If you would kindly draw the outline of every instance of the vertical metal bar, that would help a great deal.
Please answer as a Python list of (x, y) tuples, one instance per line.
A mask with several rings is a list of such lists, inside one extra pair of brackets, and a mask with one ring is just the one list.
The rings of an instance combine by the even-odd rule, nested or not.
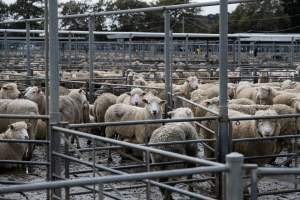
[(220, 28), (219, 27), (220, 33), (220, 43), (219, 50), (220, 48), (219, 62), (220, 82), (219, 86), (220, 94), (220, 100), (219, 111), (220, 115), (219, 132), (219, 152), (218, 161), (224, 163), (225, 161), (225, 157), (228, 152), (229, 147), (228, 122), (228, 115), (227, 92), (227, 87), (228, 79), (227, 81), (228, 76), (227, 72), (228, 64), (228, 10), (227, 0), (220, 0), (220, 18), (219, 22)]
[[(64, 160), (65, 168), (65, 178), (66, 180), (70, 178), (69, 171), (69, 169), (70, 165), (69, 167), (70, 161), (67, 159)], [(68, 143), (70, 136), (69, 134), (65, 134), (65, 136), (68, 141), (65, 141), (64, 144), (65, 153), (66, 155), (70, 155), (69, 150), (69, 141)], [(65, 187), (65, 199), (68, 200), (70, 199), (70, 187)]]
[(129, 51), (128, 49), (129, 59), (129, 67), (132, 63), (132, 37), (130, 34), (128, 44)]
[(68, 68), (71, 69), (71, 57), (72, 53), (71, 55), (72, 48), (71, 39), (71, 33), (69, 33), (68, 36)]
[(229, 172), (226, 173), (226, 200), (239, 200), (243, 199), (243, 172), (242, 167), (244, 158), (242, 154), (236, 153), (232, 153), (226, 156), (226, 164), (229, 168)]
[(209, 43), (207, 39), (206, 42), (206, 53), (205, 57), (207, 64), (209, 61)]
[(26, 68), (27, 74), (28, 84), (30, 84), (30, 77), (28, 76), (32, 76), (31, 61), (30, 62), (31, 58), (30, 60), (31, 55), (29, 54), (31, 54), (30, 49), (30, 22), (26, 22)]
[[(96, 152), (95, 150), (96, 146), (96, 142), (94, 138), (93, 138), (92, 142), (93, 148), (93, 152), (92, 150), (93, 156), (92, 155), (93, 167), (93, 177), (97, 176), (96, 175), (96, 166), (95, 168), (96, 162)], [(96, 189), (96, 185), (94, 183), (93, 188), (93, 199), (95, 200), (96, 198), (96, 191), (95, 193)]]
[[(46, 101), (45, 110), (45, 114), (48, 115), (49, 113), (49, 41), (48, 22), (48, 0), (45, 0), (44, 11), (44, 15), (45, 19), (44, 24), (45, 38), (44, 43), (44, 47), (45, 67), (45, 96)], [(52, 137), (51, 136), (51, 131), (50, 122), (48, 119), (47, 124), (47, 134), (48, 132), (46, 139), (50, 141)], [(47, 160), (51, 165), (51, 145), (50, 143), (47, 147)], [(50, 181), (51, 179), (51, 166), (47, 166), (47, 181)], [(51, 193), (50, 195), (51, 190), (47, 189), (47, 200), (49, 200)]]
[(7, 33), (5, 30), (4, 35), (4, 54), (5, 64), (5, 68), (8, 69), (8, 59), (9, 61), (8, 54), (8, 42), (7, 37)]
[(93, 101), (93, 96), (94, 88), (92, 83), (94, 78), (94, 44), (94, 33), (93, 35), (94, 27), (94, 18), (93, 16), (89, 16), (89, 100), (92, 101)]
[[(164, 29), (165, 33), (164, 50), (165, 69), (165, 98), (167, 102), (165, 112), (168, 112), (170, 107), (172, 106), (172, 97), (171, 78), (171, 61), (170, 63), (171, 56), (170, 51), (171, 47), (170, 42), (170, 12), (167, 10), (165, 10), (164, 13)], [(169, 94), (170, 92), (170, 96)]]
[(257, 168), (253, 169), (251, 171), (251, 200), (257, 200), (257, 182), (258, 184), (257, 175)]
[(295, 40), (293, 36), (291, 40), (290, 55), (290, 63), (292, 67), (294, 64), (294, 40)]
[(49, 38), (48, 21), (48, 0), (45, 0), (45, 14), (44, 12), (45, 18), (44, 24), (45, 36), (44, 46), (45, 66), (45, 93), (46, 97), (45, 114), (49, 115)]
[[(151, 199), (151, 185), (149, 181), (147, 181), (146, 195), (146, 199), (149, 200)], [(150, 172), (150, 155), (149, 151), (144, 152), (146, 153), (145, 157), (146, 161), (147, 172)]]
[(238, 52), (237, 57), (238, 67), (242, 66), (241, 65), (241, 41), (239, 37), (238, 39)]
[[(58, 7), (57, 0), (50, 0), (49, 3), (49, 55), (50, 77), (50, 83), (51, 87), (50, 96), (51, 94), (50, 103), (50, 119), (51, 123), (56, 124), (60, 121), (59, 104), (59, 71), (58, 60), (59, 56), (58, 31)], [(52, 168), (51, 172), (59, 175), (61, 171), (60, 160), (59, 158), (54, 158), (54, 155), (51, 155), (52, 159), (51, 168)], [(59, 152), (60, 142), (60, 134), (55, 135), (55, 137), (52, 133), (51, 142), (51, 146), (53, 150)], [(61, 197), (61, 189), (54, 189), (54, 195), (60, 197)], [(56, 179), (53, 175), (52, 180)], [(52, 154), (52, 150), (50, 153)]]
[[(218, 148), (217, 161), (225, 164), (225, 157), (229, 150), (229, 136), (228, 132), (229, 126), (228, 114), (227, 93), (227, 85), (228, 79), (227, 81), (228, 76), (227, 72), (228, 64), (228, 4), (228, 0), (220, 0), (220, 4), (219, 27), (220, 34), (219, 43), (219, 92), (220, 90), (219, 99), (219, 115), (218, 132), (218, 136), (217, 140)], [(224, 183), (221, 175), (219, 178), (219, 185), (218, 183), (219, 189), (219, 196), (223, 199), (225, 194), (224, 188), (222, 183)], [(220, 195), (223, 194), (223, 198)]]
[(185, 40), (185, 57), (186, 61), (185, 59), (186, 66), (188, 66), (189, 56), (188, 58), (189, 51), (188, 47), (189, 37), (187, 33)]
[(104, 198), (103, 189), (104, 191), (103, 184), (99, 184), (98, 187), (98, 200), (103, 200)]

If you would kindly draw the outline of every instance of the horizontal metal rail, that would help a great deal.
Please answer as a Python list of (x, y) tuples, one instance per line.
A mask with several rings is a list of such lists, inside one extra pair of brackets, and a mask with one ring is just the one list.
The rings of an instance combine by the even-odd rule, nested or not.
[(257, 168), (257, 174), (264, 175), (300, 175), (300, 168), (276, 168), (264, 167), (261, 167)]
[(191, 104), (202, 109), (215, 115), (219, 116), (219, 113), (213, 110), (201, 105), (194, 102), (183, 97), (179, 96), (175, 96), (175, 98), (177, 98), (181, 100)]
[[(159, 11), (172, 10), (188, 8), (203, 7), (215, 6), (220, 4), (220, 2), (219, 1), (215, 1), (213, 2), (194, 3), (190, 4), (182, 4), (167, 6), (150, 7), (146, 8), (129, 9), (125, 10), (110, 11), (96, 12), (80, 14), (69, 15), (59, 16), (58, 19), (62, 19), (75, 18), (82, 17), (97, 16), (110, 15), (125, 14), (143, 12)], [(27, 22), (42, 21), (45, 19), (43, 18), (33, 18), (31, 19), (11, 20), (0, 22), (0, 24), (14, 23)], [(253, 2), (253, 0), (229, 0), (228, 3), (229, 4), (244, 3), (249, 2)]]
[(99, 85), (110, 86), (114, 86), (129, 87), (135, 87), (147, 89), (152, 89), (163, 90), (166, 88), (162, 87), (156, 87), (144, 86), (134, 85), (120, 84), (106, 83), (92, 82), (93, 85)]
[(50, 163), (48, 162), (43, 162), (31, 161), (11, 160), (0, 160), (0, 164), (19, 164), (34, 165), (50, 165)]
[(296, 135), (296, 132), (295, 135), (289, 135), (279, 136), (263, 137), (248, 138), (232, 139), (233, 142), (241, 142), (256, 141), (270, 140), (285, 139), (300, 138), (300, 135)]
[(236, 121), (251, 120), (268, 119), (273, 119), (290, 118), (299, 118), (300, 116), (300, 114), (285, 114), (283, 115), (266, 116), (258, 116), (236, 117), (232, 117), (228, 119), (231, 121)]
[[(130, 174), (119, 175), (115, 175), (104, 177), (92, 177), (76, 179), (48, 182), (33, 183), (31, 184), (19, 185), (4, 187), (0, 187), (0, 194), (20, 192), (33, 191), (48, 189), (52, 189), (66, 187), (73, 187), (85, 185), (101, 184), (117, 182), (129, 181), (133, 181), (147, 179), (151, 179), (163, 177), (183, 176), (187, 175), (203, 173), (216, 173), (225, 172), (229, 169), (224, 165), (222, 166), (200, 167), (184, 169), (170, 170), (151, 172), (138, 173)], [(205, 199), (213, 199), (208, 197)], [(201, 194), (201, 198), (203, 197)]]
[(189, 162), (205, 165), (220, 166), (224, 166), (224, 164), (214, 162), (188, 156), (170, 152), (164, 151), (162, 150), (149, 147), (126, 142), (112, 139), (104, 137), (98, 136), (93, 135), (77, 131), (59, 127), (52, 127), (53, 131), (57, 131), (60, 133), (67, 133), (69, 134), (96, 140), (96, 141), (100, 141), (111, 144), (118, 145), (130, 148), (137, 149), (144, 151), (149, 151), (150, 153), (154, 153), (170, 157), (175, 158)]
[(45, 140), (25, 140), (9, 139), (0, 139), (0, 143), (26, 143), (41, 144), (49, 144), (50, 142), (51, 141)]
[(131, 125), (148, 124), (167, 123), (186, 122), (200, 121), (215, 120), (219, 118), (215, 117), (193, 117), (195, 118), (176, 119), (165, 119), (147, 120), (128, 121), (109, 122), (93, 123), (71, 124), (68, 124), (67, 127), (72, 129), (79, 128), (99, 127), (106, 126), (116, 126)]
[(25, 115), (19, 114), (21, 115), (17, 114), (0, 114), (0, 119), (6, 118), (7, 119), (42, 119), (49, 120), (50, 116), (49, 118), (49, 115)]

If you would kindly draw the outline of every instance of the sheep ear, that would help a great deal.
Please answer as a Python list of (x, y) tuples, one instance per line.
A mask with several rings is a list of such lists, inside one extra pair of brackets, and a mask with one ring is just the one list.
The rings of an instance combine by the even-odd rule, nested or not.
[(126, 94), (130, 96), (132, 94), (130, 92), (126, 92)]
[(2, 89), (7, 90), (8, 89), (7, 86), (3, 86)]
[(148, 100), (146, 99), (141, 100), (146, 104), (149, 104)]
[(27, 123), (27, 128), (31, 128), (32, 124), (31, 123)]
[(165, 100), (161, 100), (159, 104), (162, 105), (166, 103), (166, 101)]
[(143, 96), (147, 94), (148, 93), (144, 92), (142, 94)]
[(81, 87), (79, 90), (79, 93), (82, 93), (83, 89)]
[(9, 128), (12, 130), (14, 130), (14, 126), (12, 125), (13, 124), (9, 125)]

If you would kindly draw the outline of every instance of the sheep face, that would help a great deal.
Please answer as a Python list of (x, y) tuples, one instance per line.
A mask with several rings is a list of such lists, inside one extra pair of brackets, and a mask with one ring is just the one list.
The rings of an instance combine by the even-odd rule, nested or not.
[(144, 99), (143, 97), (143, 101), (145, 104), (145, 106), (148, 112), (151, 114), (152, 118), (156, 119), (161, 118), (162, 114), (162, 105), (166, 102), (155, 96), (151, 95), (147, 95)]
[[(257, 132), (263, 137), (268, 137), (276, 135), (278, 135), (280, 131), (280, 127), (278, 122), (277, 124), (277, 120), (273, 119), (259, 119), (256, 123)], [(277, 114), (278, 113), (274, 110), (260, 110), (255, 113), (255, 116), (276, 116)]]
[(9, 138), (19, 139), (23, 140), (27, 139), (25, 140), (29, 139), (29, 135), (27, 130), (28, 126), (27, 125), (24, 121), (19, 121), (21, 122), (17, 122), (9, 125), (9, 128), (6, 133), (10, 134), (9, 135)]
[(268, 87), (259, 87), (257, 91), (256, 98), (259, 104), (263, 104), (263, 105), (267, 103), (263, 100), (269, 99), (272, 94), (272, 88)]
[(299, 113), (300, 111), (300, 97), (294, 97), (293, 99), (292, 97), (293, 105), (293, 106), (297, 113)]
[(186, 81), (187, 81), (188, 84), (190, 89), (192, 90), (196, 90), (198, 87), (198, 78), (195, 76), (190, 76), (192, 77), (188, 77)]
[(170, 115), (172, 119), (188, 118), (190, 118), (194, 117), (192, 110), (189, 108), (178, 108), (173, 111), (168, 112), (168, 115)]
[(139, 88), (136, 88), (132, 89), (129, 95), (130, 95), (130, 104), (132, 105), (141, 107), (144, 106), (143, 97), (146, 93), (141, 89)]
[(35, 102), (36, 102), (39, 97), (44, 95), (44, 94), (41, 89), (35, 86), (36, 87), (30, 87), (26, 88), (25, 92), (24, 97)]
[(1, 88), (0, 93), (2, 94), (2, 98), (5, 99), (16, 99), (20, 97), (21, 97), (21, 93), (18, 89), (17, 86), (17, 84), (13, 83), (6, 83), (8, 84), (4, 84)]

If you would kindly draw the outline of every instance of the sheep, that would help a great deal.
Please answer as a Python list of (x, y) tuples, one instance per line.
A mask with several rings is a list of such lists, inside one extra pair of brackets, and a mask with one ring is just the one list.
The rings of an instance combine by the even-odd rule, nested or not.
[[(276, 136), (280, 134), (280, 125), (277, 120), (271, 119), (264, 119), (260, 120), (245, 120), (238, 122), (240, 123), (233, 122), (231, 126), (232, 126), (232, 139), (234, 139), (264, 137)], [(258, 156), (274, 154), (276, 151), (276, 141), (272, 140), (265, 140), (263, 141), (252, 141), (238, 142), (233, 145), (233, 150), (242, 154), (249, 157), (254, 156)], [(260, 110), (255, 113), (255, 116), (274, 116), (279, 114), (274, 110), (269, 109), (267, 110)], [(248, 117), (252, 116), (234, 110), (228, 109), (228, 115), (230, 118), (235, 117)], [(260, 159), (256, 160), (249, 160), (249, 162), (253, 162), (259, 165), (263, 165), (270, 162), (271, 159)], [(206, 122), (206, 126), (211, 129), (215, 131), (217, 130), (217, 124), (210, 122)], [(207, 133), (207, 131), (200, 130), (202, 135), (205, 139), (212, 139), (212, 135)], [(206, 157), (210, 157), (214, 156), (212, 152), (208, 151), (208, 148), (204, 147), (204, 152)], [(214, 146), (214, 142), (210, 142), (209, 145)], [(212, 116), (208, 112), (206, 116)]]
[(20, 97), (21, 96), (21, 92), (18, 89), (17, 84), (13, 83), (7, 83), (3, 85), (2, 86), (0, 90), (0, 99), (16, 99)]
[(182, 96), (188, 99), (190, 98), (191, 92), (197, 89), (198, 87), (198, 78), (195, 76), (191, 76), (187, 78), (183, 85), (174, 85), (173, 88), (173, 92), (174, 94)]
[(274, 98), (273, 99), (273, 103), (276, 104), (284, 104), (290, 106), (295, 109), (298, 114), (300, 111), (300, 96), (296, 95), (298, 94), (284, 92), (279, 95), (278, 95)]
[(67, 95), (71, 92), (70, 91), (69, 89), (62, 86), (59, 86), (59, 95), (64, 96), (62, 95)]
[[(89, 104), (87, 100), (85, 91), (82, 89), (73, 89), (68, 95), (62, 96), (59, 97), (59, 111), (61, 116), (61, 120), (62, 122), (75, 123), (89, 123)], [(78, 138), (76, 138), (77, 140), (77, 147), (80, 147)], [(75, 138), (72, 138), (72, 142), (73, 140)]]
[(282, 90), (289, 89), (294, 89), (297, 85), (297, 83), (290, 80), (286, 80), (281, 83), (281, 88)]
[[(104, 116), (107, 109), (111, 106), (115, 104), (116, 104), (117, 97), (114, 94), (110, 93), (104, 93), (97, 97), (97, 98), (94, 103), (94, 112), (95, 122), (104, 122)], [(100, 135), (103, 136), (105, 135), (105, 127), (100, 127)]]
[(37, 103), (39, 110), (39, 114), (44, 115), (45, 115), (46, 98), (42, 90), (38, 87), (34, 86), (35, 87), (30, 87), (26, 88), (24, 96), (26, 98), (33, 101), (33, 102)]
[[(162, 105), (166, 102), (159, 98), (150, 94), (145, 96), (144, 96), (143, 100), (146, 106), (142, 108), (134, 106), (123, 104), (115, 104), (108, 108), (105, 114), (105, 122), (122, 121), (138, 120), (155, 119), (162, 119)], [(157, 128), (161, 126), (160, 124), (147, 124), (143, 125), (134, 125), (126, 126), (106, 127), (105, 133), (107, 137), (112, 138), (116, 134), (120, 136), (121, 138), (130, 140), (131, 142), (140, 144), (148, 141), (153, 131)]]
[[(3, 114), (8, 114), (37, 115), (39, 114), (38, 108), (37, 104), (29, 100), (25, 99), (13, 99), (15, 100), (9, 99), (0, 99), (0, 113)], [(36, 136), (37, 123), (37, 119), (30, 119), (25, 121), (27, 122), (25, 123), (30, 123), (31, 125), (29, 129), (29, 139), (33, 139), (34, 140)], [(19, 120), (13, 119), (1, 119), (0, 128), (0, 132), (5, 131), (8, 125), (18, 121)], [(34, 145), (30, 143), (28, 153), (26, 158), (24, 158), (28, 160), (31, 159), (32, 153), (34, 149)]]
[(35, 139), (40, 140), (44, 140), (46, 139), (48, 134), (48, 130), (47, 123), (44, 121), (40, 119), (38, 119), (37, 122), (37, 127)]
[[(153, 144), (168, 142), (175, 142), (189, 140), (197, 140), (198, 136), (195, 128), (191, 122), (181, 122), (177, 123), (170, 123), (156, 129), (152, 134), (149, 143), (150, 145)], [(178, 144), (168, 145), (154, 146), (154, 147), (162, 150), (176, 153), (190, 156), (197, 157), (197, 153), (199, 152), (198, 147), (196, 143), (187, 143), (185, 144)], [(185, 118), (192, 118), (194, 113), (188, 108), (177, 108), (177, 109), (168, 113), (172, 119)], [(162, 156), (158, 154), (152, 154), (151, 152), (150, 156), (152, 163), (169, 162), (176, 161), (176, 159), (170, 157)], [(169, 199), (167, 198), (171, 196), (171, 192), (166, 190), (161, 190), (164, 195), (164, 199)], [(158, 168), (161, 170), (171, 169), (175, 167), (174, 166), (170, 167), (171, 166), (163, 166)], [(158, 180), (161, 182), (166, 181), (163, 179)], [(189, 164), (188, 167), (192, 167), (194, 165)], [(167, 180), (170, 178), (164, 178)]]
[(273, 103), (273, 98), (279, 94), (276, 91), (270, 87), (266, 86), (254, 87), (243, 86), (242, 88), (240, 87), (237, 88), (236, 99), (243, 98), (247, 98), (253, 100), (255, 103), (263, 105), (272, 105)]
[(136, 106), (141, 107), (145, 106), (144, 105), (144, 102), (142, 100), (144, 95), (146, 95), (146, 94), (142, 89), (138, 88), (133, 88), (129, 93), (125, 93), (121, 95), (117, 98), (116, 103), (122, 103)]
[[(0, 155), (0, 160), (22, 160), (25, 155), (26, 154), (28, 149), (28, 145), (24, 143), (2, 143), (1, 141), (0, 145), (0, 149), (2, 153)], [(23, 140), (27, 140), (29, 139), (29, 135), (27, 129), (30, 125), (31, 124), (26, 125), (25, 121), (19, 121), (9, 125), (7, 130), (3, 133), (0, 134), (0, 139), (12, 139)], [(8, 168), (16, 167), (16, 165), (14, 164), (2, 164), (1, 167)]]

